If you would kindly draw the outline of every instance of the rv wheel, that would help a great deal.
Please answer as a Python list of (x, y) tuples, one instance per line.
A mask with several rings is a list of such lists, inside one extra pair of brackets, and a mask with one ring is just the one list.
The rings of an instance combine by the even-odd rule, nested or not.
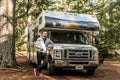
[(53, 64), (49, 64), (49, 68), (48, 69), (50, 77), (51, 76), (55, 75), (56, 71), (55, 73), (55, 66), (54, 68)]
[(90, 76), (94, 75), (95, 71), (94, 69), (90, 70), (87, 70), (87, 74)]

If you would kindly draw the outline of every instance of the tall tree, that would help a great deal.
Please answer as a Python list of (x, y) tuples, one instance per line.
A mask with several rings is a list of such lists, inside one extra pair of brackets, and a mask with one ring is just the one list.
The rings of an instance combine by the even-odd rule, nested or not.
[(0, 56), (1, 58), (0, 67), (16, 67), (17, 64), (15, 54), (15, 10), (16, 0), (0, 0)]
[(27, 37), (26, 39), (27, 35), (28, 34), (24, 32), (26, 32), (28, 27), (30, 26), (40, 13), (42, 10), (43, 9), (45, 9), (45, 11), (48, 7), (50, 2), (48, 1), (50, 0), (17, 0), (16, 3), (16, 11), (15, 9), (16, 13), (16, 18), (17, 22), (16, 29), (16, 36), (15, 34), (16, 38), (16, 50), (18, 51), (22, 50), (26, 50), (25, 46), (23, 45), (26, 44)]

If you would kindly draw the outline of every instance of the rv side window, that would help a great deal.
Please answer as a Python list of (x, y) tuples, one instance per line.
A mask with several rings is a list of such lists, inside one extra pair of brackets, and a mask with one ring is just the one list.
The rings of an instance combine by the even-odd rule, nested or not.
[(33, 42), (35, 42), (39, 36), (38, 33), (38, 28), (36, 27), (33, 31)]

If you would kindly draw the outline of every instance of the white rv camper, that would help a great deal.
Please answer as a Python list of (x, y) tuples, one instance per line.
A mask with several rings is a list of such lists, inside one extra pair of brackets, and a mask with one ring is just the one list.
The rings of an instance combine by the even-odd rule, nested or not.
[(49, 62), (47, 68), (48, 66), (49, 74), (51, 75), (55, 74), (55, 70), (61, 68), (59, 69), (68, 70), (86, 70), (89, 75), (93, 75), (95, 72), (95, 70), (99, 65), (98, 49), (95, 47), (94, 46), (97, 40), (97, 38), (96, 38), (98, 34), (95, 32), (98, 32), (100, 27), (99, 23), (95, 15), (81, 14), (71, 13), (65, 12), (47, 11), (42, 11), (38, 17), (33, 24), (29, 27), (28, 32), (28, 54), (27, 56), (30, 63), (35, 63), (37, 64), (36, 48), (34, 47), (34, 43), (36, 40), (38, 35), (41, 35), (40, 31), (47, 30), (49, 34), (48, 38), (49, 37), (55, 44), (53, 50), (49, 51), (47, 51), (49, 56)]

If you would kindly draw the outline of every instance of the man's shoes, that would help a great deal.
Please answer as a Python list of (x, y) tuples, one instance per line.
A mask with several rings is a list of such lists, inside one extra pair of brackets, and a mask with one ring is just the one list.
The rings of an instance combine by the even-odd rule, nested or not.
[(40, 76), (44, 75), (40, 72), (39, 75)]
[(39, 73), (35, 67), (34, 70), (33, 68), (34, 74), (35, 76), (39, 76)]

